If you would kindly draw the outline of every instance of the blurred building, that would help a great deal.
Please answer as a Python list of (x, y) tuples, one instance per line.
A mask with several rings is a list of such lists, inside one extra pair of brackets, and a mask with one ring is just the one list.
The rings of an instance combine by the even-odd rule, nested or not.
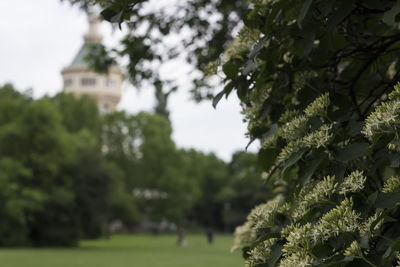
[(63, 84), (63, 91), (72, 93), (76, 96), (87, 95), (94, 99), (97, 103), (101, 113), (106, 113), (115, 110), (116, 106), (119, 102), (121, 97), (122, 75), (122, 71), (118, 66), (113, 66), (109, 69), (107, 74), (102, 74), (96, 73), (93, 69), (89, 68), (89, 65), (86, 60), (91, 50), (97, 46), (102, 45), (102, 37), (99, 32), (99, 25), (100, 23), (96, 16), (90, 15), (88, 20), (89, 22), (89, 30), (84, 36), (84, 43), (70, 65), (62, 70)]

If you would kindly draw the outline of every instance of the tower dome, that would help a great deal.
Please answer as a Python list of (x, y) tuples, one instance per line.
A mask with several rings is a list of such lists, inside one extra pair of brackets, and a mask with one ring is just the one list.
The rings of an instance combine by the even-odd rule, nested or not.
[(78, 97), (83, 95), (87, 95), (95, 100), (101, 113), (106, 113), (114, 110), (119, 102), (121, 97), (122, 73), (121, 69), (117, 66), (110, 67), (107, 74), (96, 73), (89, 65), (86, 60), (93, 46), (98, 46), (102, 45), (102, 37), (99, 32), (99, 26), (100, 22), (92, 13), (88, 18), (89, 27), (88, 31), (84, 36), (84, 43), (72, 61), (70, 65), (62, 70), (63, 86), (63, 91), (72, 93)]

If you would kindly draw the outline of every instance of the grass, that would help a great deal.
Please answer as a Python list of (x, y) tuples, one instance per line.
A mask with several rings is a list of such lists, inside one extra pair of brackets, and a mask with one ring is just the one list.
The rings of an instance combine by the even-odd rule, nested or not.
[(1, 266), (12, 267), (159, 267), (240, 267), (244, 266), (243, 261), (238, 252), (234, 253), (229, 252), (232, 242), (232, 236), (216, 236), (214, 244), (210, 245), (207, 244), (205, 235), (190, 235), (186, 237), (187, 246), (179, 247), (175, 245), (176, 236), (170, 235), (164, 235), (156, 237), (147, 235), (117, 235), (108, 240), (82, 241), (79, 248), (47, 248), (33, 249), (29, 248), (13, 249), (0, 249), (0, 262)]

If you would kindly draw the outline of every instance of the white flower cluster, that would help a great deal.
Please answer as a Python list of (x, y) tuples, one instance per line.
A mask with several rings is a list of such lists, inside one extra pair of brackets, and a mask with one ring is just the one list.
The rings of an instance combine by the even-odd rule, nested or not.
[(309, 193), (303, 195), (299, 195), (299, 203), (294, 210), (292, 216), (296, 220), (302, 218), (309, 210), (313, 206), (318, 204), (325, 200), (329, 199), (330, 196), (335, 192), (338, 185), (335, 181), (335, 176), (325, 176), (323, 180), (317, 183)]
[(400, 192), (400, 176), (393, 176), (391, 177), (385, 181), (384, 185), (381, 192), (388, 193)]
[[(378, 210), (375, 214), (368, 218), (360, 227), (360, 234), (361, 236), (371, 231), (371, 227), (373, 222), (375, 222), (382, 213), (382, 211)], [(381, 218), (376, 224), (374, 228), (371, 233), (372, 235), (376, 234), (379, 230), (384, 221), (384, 218)]]
[(393, 139), (393, 140), (389, 142), (387, 146), (389, 150), (391, 150), (396, 152), (400, 152), (400, 139), (396, 138)]
[[(331, 141), (334, 135), (330, 131), (333, 125), (332, 124), (328, 125), (322, 125), (319, 129), (308, 134), (302, 138), (299, 138), (295, 140), (292, 140), (282, 149), (277, 158), (277, 163), (282, 163), (286, 161), (292, 155), (300, 150), (304, 148), (317, 148), (326, 147)], [(294, 137), (295, 131), (293, 130), (287, 130), (287, 132), (285, 128), (285, 136), (289, 137), (291, 133)], [(283, 135), (284, 130), (281, 130), (281, 135)], [(300, 130), (296, 133), (299, 134)], [(296, 128), (299, 129), (301, 128)]]
[(400, 97), (400, 83), (399, 83), (394, 86), (394, 90), (388, 95), (389, 100), (393, 100)]
[(231, 250), (235, 250), (243, 245), (248, 244), (254, 241), (257, 235), (257, 231), (263, 228), (269, 227), (273, 226), (273, 221), (275, 216), (284, 200), (282, 196), (278, 195), (277, 197), (271, 200), (264, 204), (259, 205), (252, 210), (248, 216), (246, 223), (241, 226), (236, 227), (234, 235), (234, 244)]
[(379, 106), (366, 118), (366, 122), (362, 132), (365, 136), (371, 140), (375, 136), (378, 134), (390, 132), (395, 132), (397, 127), (400, 122), (398, 118), (400, 114), (400, 99), (395, 99), (383, 103)]
[(396, 256), (397, 260), (397, 266), (395, 267), (400, 267), (400, 254), (398, 251)]
[(280, 194), (277, 197), (267, 202), (268, 203), (261, 204), (255, 207), (250, 213), (247, 218), (248, 222), (250, 222), (251, 225), (253, 229), (257, 232), (260, 230), (270, 227), (274, 226), (274, 220), (275, 216), (277, 213), (280, 206), (283, 202), (283, 198)]
[(224, 59), (227, 61), (232, 58), (236, 56), (241, 54), (249, 49), (258, 40), (260, 36), (260, 32), (259, 31), (254, 29), (255, 28), (249, 28), (245, 26), (239, 31), (238, 35), (233, 41), (230, 45), (225, 51), (223, 55)]
[(282, 248), (283, 256), (287, 257), (298, 252), (306, 252), (311, 251), (313, 244), (311, 237), (312, 230), (313, 226), (309, 223), (303, 225), (297, 224), (293, 224), (288, 226), (282, 230), (282, 234), (286, 237), (286, 242)]
[(256, 232), (252, 229), (250, 221), (243, 224), (243, 225), (236, 227), (234, 234), (234, 240), (233, 245), (231, 249), (231, 251), (233, 251), (241, 247), (242, 246), (250, 243), (253, 242), (256, 237)]
[(277, 158), (277, 162), (278, 164), (286, 161), (293, 154), (303, 148), (317, 148), (326, 147), (331, 141), (333, 137), (331, 130), (334, 124), (324, 124), (319, 129), (307, 134), (306, 133), (309, 126), (309, 118), (316, 116), (326, 116), (327, 110), (330, 103), (329, 94), (325, 93), (313, 101), (305, 110), (305, 115), (298, 115), (298, 112), (294, 110), (288, 110), (282, 114), (279, 121), (284, 124), (278, 129), (278, 135), (290, 142), (283, 148)]
[(204, 69), (204, 74), (207, 76), (211, 76), (217, 74), (218, 70), (218, 68), (220, 64), (219, 60), (214, 60), (216, 61), (209, 62)]
[(283, 258), (280, 262), (279, 266), (285, 267), (294, 266), (312, 266), (313, 260), (309, 253), (312, 248), (312, 242), (311, 238), (312, 224), (308, 223), (302, 226), (298, 224), (293, 224), (288, 226), (282, 230), (282, 234), (285, 236), (287, 241), (282, 249), (283, 254)]
[(364, 187), (364, 182), (366, 181), (366, 177), (363, 175), (363, 171), (360, 171), (356, 170), (346, 177), (345, 177), (343, 182), (340, 186), (339, 191), (340, 194), (346, 195), (346, 193), (351, 192), (356, 192), (362, 190)]
[(274, 147), (276, 144), (278, 137), (277, 135), (273, 135), (263, 140), (261, 145), (263, 149)]
[(286, 110), (280, 117), (278, 121), (281, 123), (286, 123), (293, 119), (295, 117), (299, 116), (300, 113), (296, 110)]
[[(283, 256), (279, 266), (312, 266), (313, 262), (311, 250), (317, 244), (325, 241), (332, 236), (338, 236), (340, 233), (359, 230), (359, 217), (353, 209), (353, 203), (352, 199), (345, 198), (340, 205), (323, 215), (316, 224), (307, 223), (306, 225), (294, 224), (288, 226), (282, 230), (282, 235), (287, 239), (282, 250)], [(357, 244), (353, 244), (345, 251), (349, 255), (358, 255)], [(324, 182), (332, 188), (325, 193), (330, 195), (333, 191), (334, 186), (332, 177), (327, 177)], [(318, 183), (319, 188), (324, 183)]]
[(330, 104), (329, 93), (326, 93), (317, 98), (309, 105), (307, 107), (305, 110), (305, 112), (306, 116), (310, 118), (313, 117), (318, 116), (325, 117), (327, 113), (327, 109)]
[(329, 144), (333, 137), (333, 134), (329, 132), (332, 128), (333, 124), (328, 125), (324, 124), (317, 130), (310, 133), (303, 138), (302, 141), (306, 147), (311, 148), (316, 148), (325, 147)]
[(296, 117), (290, 121), (281, 126), (278, 131), (278, 135), (287, 140), (292, 140), (292, 139), (301, 137), (304, 132), (305, 132), (308, 125), (308, 119), (303, 115)]
[(300, 139), (296, 139), (298, 140), (293, 140), (288, 143), (281, 151), (278, 155), (277, 158), (277, 163), (279, 164), (285, 162), (288, 158), (289, 160), (290, 156), (297, 152), (301, 149), (305, 147), (304, 146)]
[(319, 221), (313, 229), (313, 239), (323, 241), (327, 239), (332, 236), (336, 236), (343, 232), (348, 232), (357, 231), (359, 224), (358, 220), (359, 216), (353, 209), (353, 203), (352, 199), (347, 198), (342, 201), (340, 205), (326, 213)]
[(279, 267), (294, 267), (292, 266), (301, 267), (306, 267), (313, 266), (314, 261), (312, 257), (308, 253), (301, 251), (302, 252), (298, 252), (294, 253), (287, 257), (283, 258), (280, 262)]
[(266, 263), (270, 255), (271, 249), (271, 248), (277, 239), (276, 238), (272, 238), (264, 241), (259, 244), (254, 248), (248, 252), (249, 256), (245, 263), (245, 266), (248, 267), (258, 266), (260, 264)]
[(360, 247), (357, 241), (353, 241), (349, 247), (344, 251), (344, 255), (348, 257), (361, 258), (363, 257), (363, 255)]

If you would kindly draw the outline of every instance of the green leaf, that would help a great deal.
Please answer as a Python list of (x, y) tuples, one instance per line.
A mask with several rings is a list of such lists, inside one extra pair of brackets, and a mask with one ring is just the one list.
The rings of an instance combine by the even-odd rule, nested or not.
[(232, 60), (224, 64), (222, 68), (224, 73), (225, 73), (227, 77), (231, 79), (235, 79), (237, 76), (240, 66), (239, 64), (235, 64)]
[(321, 258), (325, 258), (332, 254), (333, 250), (334, 249), (330, 246), (326, 244), (317, 244), (312, 250), (313, 253), (316, 257)]
[(288, 168), (297, 163), (298, 159), (299, 161), (303, 155), (307, 150), (306, 149), (302, 149), (293, 154), (291, 156), (285, 163), (283, 166), (281, 174), (283, 178), (284, 174), (285, 176), (285, 172)]
[(302, 29), (302, 23), (311, 5), (313, 0), (306, 0), (303, 4), (300, 10), (300, 11), (299, 15), (297, 19), (297, 23), (299, 28)]
[(395, 252), (399, 250), (400, 248), (400, 240), (396, 240), (398, 241), (393, 242), (387, 249), (383, 255), (382, 258), (382, 266), (384, 266), (389, 257)]
[(270, 148), (268, 149), (261, 149), (258, 154), (258, 158), (259, 166), (260, 166), (262, 170), (267, 171), (272, 167), (278, 154), (279, 154), (279, 149)]
[(400, 0), (398, 0), (389, 11), (385, 12), (382, 18), (382, 21), (388, 25), (392, 26), (393, 24), (394, 26), (395, 22), (396, 15), (400, 13)]
[(377, 191), (375, 192), (370, 195), (369, 194), (367, 201), (368, 199), (368, 204), (372, 205), (371, 206), (375, 204), (379, 191)]
[(224, 89), (215, 96), (212, 101), (212, 105), (214, 108), (215, 109), (217, 105), (223, 96), (225, 92), (225, 89)]
[(273, 267), (277, 265), (276, 264), (281, 257), (282, 255), (283, 242), (277, 241), (271, 248), (270, 257), (269, 255), (268, 264), (269, 267)]
[(234, 87), (234, 83), (231, 81), (226, 85), (222, 91), (215, 96), (214, 97), (212, 103), (214, 110), (221, 99), (224, 94), (226, 97), (227, 98), (229, 94), (230, 94)]
[(315, 30), (315, 28), (311, 27), (311, 28), (307, 30), (304, 35), (303, 44), (303, 56), (307, 57), (310, 53), (314, 45), (315, 35), (316, 35)]
[(262, 242), (269, 239), (274, 238), (279, 238), (281, 237), (281, 233), (279, 232), (271, 232), (264, 234), (257, 239), (251, 246), (251, 248), (253, 248), (255, 247)]
[(390, 208), (386, 210), (379, 216), (378, 217), (378, 218), (373, 221), (370, 226), (370, 229), (369, 229), (371, 233), (373, 232), (376, 226), (385, 216), (391, 212), (394, 208)]
[(367, 233), (362, 236), (359, 243), (360, 248), (368, 250), (369, 248), (369, 243), (370, 233), (367, 232)]
[(346, 1), (342, 1), (342, 5), (336, 10), (334, 12), (329, 18), (328, 21), (328, 27), (327, 25), (328, 31), (332, 31), (328, 34), (332, 34), (333, 29), (349, 15), (355, 7), (354, 4), (354, 0), (348, 0)]
[(322, 158), (320, 157), (307, 163), (304, 173), (300, 178), (302, 185), (305, 185), (310, 179), (322, 161)]
[(400, 193), (379, 193), (376, 199), (375, 203), (375, 207), (378, 208), (390, 208), (400, 204)]
[(390, 167), (394, 168), (398, 168), (400, 164), (400, 153), (397, 153), (393, 154), (390, 158), (390, 163), (391, 161)]
[(340, 7), (334, 11), (332, 15), (328, 18), (327, 29), (324, 36), (321, 40), (321, 45), (327, 49), (333, 49), (333, 37), (335, 30), (336, 26), (342, 21), (353, 11), (354, 7), (354, 0), (349, 0), (345, 1), (342, 1), (342, 3)]
[(362, 129), (363, 129), (364, 123), (365, 122), (353, 121), (354, 120), (350, 121), (346, 128), (348, 135), (352, 137), (356, 136), (360, 134)]
[(354, 143), (342, 148), (337, 150), (336, 157), (337, 160), (343, 162), (347, 162), (367, 155), (367, 150), (370, 144), (366, 143)]

